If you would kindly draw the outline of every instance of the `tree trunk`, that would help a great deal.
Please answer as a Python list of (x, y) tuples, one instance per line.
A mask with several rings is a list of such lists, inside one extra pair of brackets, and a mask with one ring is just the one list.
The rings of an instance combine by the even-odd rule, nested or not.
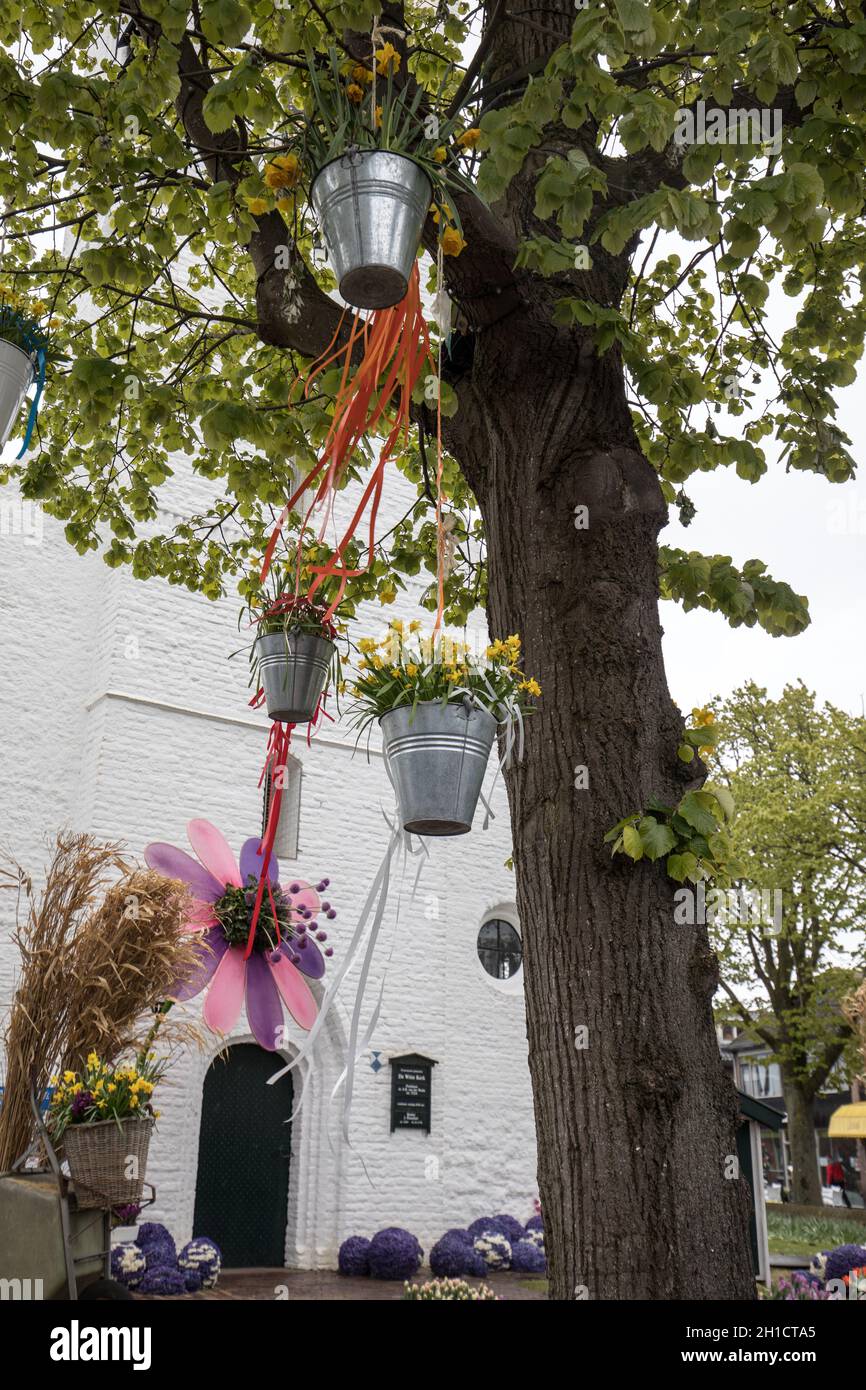
[(814, 1117), (814, 1098), (790, 1070), (782, 1067), (783, 1090), (787, 1115), (787, 1130), (793, 1170), (792, 1197), (795, 1203), (822, 1206), (822, 1194), (816, 1144)]
[[(693, 775), (676, 757), (682, 722), (666, 688), (657, 605), (657, 533), (667, 518), (656, 475), (637, 449), (617, 360), (510, 317), (478, 338), (470, 383), (461, 396), (460, 435), (451, 443), (477, 495), (488, 537), (491, 635), (522, 634), (526, 671), (539, 679), (543, 694), (526, 723), (526, 755), (507, 772), (519, 911), (523, 929), (527, 1018), (539, 1155), (539, 1181), (553, 1299), (747, 1299), (755, 1290), (748, 1243), (748, 1194), (735, 1165), (736, 1094), (721, 1065), (710, 1008), (718, 971), (705, 928), (674, 924), (674, 887), (660, 864), (612, 858), (602, 836), (621, 816), (642, 809), (653, 794), (676, 801)], [(577, 526), (581, 506), (588, 508), (588, 530)]]

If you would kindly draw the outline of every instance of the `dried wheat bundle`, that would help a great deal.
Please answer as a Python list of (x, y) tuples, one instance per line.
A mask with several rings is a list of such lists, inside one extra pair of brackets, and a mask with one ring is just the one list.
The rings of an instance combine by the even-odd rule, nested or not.
[[(147, 870), (134, 869), (122, 856), (122, 845), (100, 842), (88, 835), (58, 835), (44, 888), (37, 900), (30, 878), (15, 864), (2, 871), (7, 885), (20, 893), (14, 938), (21, 952), (21, 974), (4, 1037), (6, 1068), (4, 1103), (0, 1115), (0, 1171), (8, 1168), (30, 1142), (33, 1127), (29, 1098), (31, 1080), (39, 1097), (53, 1072), (69, 1066), (77, 1070), (92, 1049), (108, 1060), (141, 1047), (153, 1030), (154, 1010), (191, 971), (197, 959), (195, 938), (182, 929), (190, 913), (190, 897), (185, 885)], [(160, 1039), (174, 1045), (197, 1038), (191, 1026), (165, 1024), (160, 1027)]]

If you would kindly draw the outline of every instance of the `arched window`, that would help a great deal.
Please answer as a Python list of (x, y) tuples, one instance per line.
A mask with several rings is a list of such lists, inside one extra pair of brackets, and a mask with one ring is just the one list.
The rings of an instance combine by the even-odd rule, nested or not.
[(493, 917), (484, 922), (480, 928), (477, 940), (477, 949), (480, 962), (486, 973), (497, 980), (509, 980), (517, 974), (522, 965), (522, 945), (519, 933), (511, 922), (497, 917)]

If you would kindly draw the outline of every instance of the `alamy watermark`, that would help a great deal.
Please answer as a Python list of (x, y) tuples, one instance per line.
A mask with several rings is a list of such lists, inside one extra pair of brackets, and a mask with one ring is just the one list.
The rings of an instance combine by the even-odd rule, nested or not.
[(706, 101), (698, 100), (694, 107), (683, 107), (678, 111), (673, 139), (679, 146), (696, 145), (726, 145), (745, 144), (768, 145), (773, 154), (780, 154), (782, 141), (782, 108), (752, 108), (734, 109), (707, 107)]
[(678, 925), (727, 925), (739, 923), (753, 927), (769, 927), (777, 935), (781, 932), (783, 920), (783, 895), (781, 889), (755, 888), (707, 889), (703, 882), (694, 887), (682, 887), (675, 892), (674, 922)]
[(40, 504), (29, 499), (20, 498), (0, 501), (0, 537), (5, 538), (9, 537), (20, 538), (28, 545), (38, 545), (42, 543), (44, 532), (44, 513)]

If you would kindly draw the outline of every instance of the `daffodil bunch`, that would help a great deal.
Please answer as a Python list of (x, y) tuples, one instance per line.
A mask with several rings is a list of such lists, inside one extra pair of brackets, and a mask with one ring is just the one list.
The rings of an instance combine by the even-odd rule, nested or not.
[(160, 1112), (153, 1109), (151, 1095), (165, 1073), (168, 1063), (157, 1060), (155, 1052), (140, 1053), (133, 1063), (111, 1065), (92, 1052), (88, 1056), (82, 1072), (69, 1069), (49, 1079), (52, 1090), (49, 1106), (49, 1119), (53, 1137), (57, 1140), (69, 1125), (91, 1124), (107, 1120), (121, 1121), (128, 1118), (158, 1118)]
[(361, 637), (355, 682), (348, 688), (356, 700), (352, 711), (362, 728), (391, 710), (404, 705), (415, 707), (418, 703), (460, 701), (467, 695), (500, 720), (510, 720), (532, 708), (530, 700), (542, 694), (537, 680), (526, 677), (521, 668), (521, 643), (517, 634), (490, 644), (481, 657), (474, 655), (470, 644), (443, 635), (423, 635), (420, 622), (394, 619), (383, 638)]
[[(276, 206), (285, 211), (293, 205), (285, 195), (304, 181), (309, 186), (323, 165), (351, 150), (388, 150), (408, 157), (423, 168), (433, 184), (433, 207), (448, 208), (447, 224), (461, 234), (459, 220), (447, 190), (470, 185), (460, 162), (480, 139), (480, 129), (445, 114), (447, 77), (433, 93), (404, 71), (403, 56), (391, 42), (382, 43), (375, 49), (368, 62), (345, 60), (332, 48), (326, 57), (307, 51), (310, 97), (285, 152), (267, 162), (262, 176), (270, 196), (247, 197), (247, 206), (256, 215)], [(447, 242), (453, 248), (457, 243), (452, 235)], [(451, 248), (446, 254), (459, 254)]]
[(707, 706), (691, 710), (691, 724), (685, 728), (683, 740), (678, 749), (678, 756), (680, 760), (687, 763), (693, 761), (695, 750), (703, 761), (707, 762), (713, 754), (718, 737), (715, 712)]
[(18, 292), (5, 282), (0, 281), (0, 338), (14, 345), (29, 355), (36, 353), (39, 349), (46, 349), (48, 341), (46, 332), (42, 325), (42, 317), (47, 307), (43, 301)]

